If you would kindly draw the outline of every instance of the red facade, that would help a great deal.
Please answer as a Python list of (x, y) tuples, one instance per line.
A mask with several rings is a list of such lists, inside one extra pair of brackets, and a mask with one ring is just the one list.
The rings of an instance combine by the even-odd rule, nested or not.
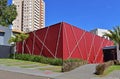
[(110, 46), (113, 45), (113, 42), (106, 39), (100, 37), (84, 30), (82, 30), (76, 27), (66, 23), (62, 22), (57, 24), (38, 30), (30, 33), (28, 34), (30, 35), (28, 39), (23, 42), (25, 43), (18, 43), (17, 47), (17, 51), (20, 53), (23, 52), (36, 55), (40, 55), (48, 57), (59, 58), (63, 59), (76, 58), (83, 59), (89, 61), (89, 63), (98, 63), (103, 62), (103, 53), (102, 48), (106, 46)]

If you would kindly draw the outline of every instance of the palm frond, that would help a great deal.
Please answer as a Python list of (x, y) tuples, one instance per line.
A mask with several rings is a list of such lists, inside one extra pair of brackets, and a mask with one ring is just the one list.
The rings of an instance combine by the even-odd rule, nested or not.
[(120, 43), (120, 26), (115, 26), (117, 27), (113, 27), (113, 30), (109, 30), (108, 29), (109, 33), (104, 33), (104, 35), (102, 35), (108, 37), (116, 43)]

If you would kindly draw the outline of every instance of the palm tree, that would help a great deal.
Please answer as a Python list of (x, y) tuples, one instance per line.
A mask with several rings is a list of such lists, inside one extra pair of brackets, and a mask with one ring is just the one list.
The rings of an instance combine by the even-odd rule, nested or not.
[[(16, 47), (16, 43), (22, 41), (23, 41), (29, 37), (29, 35), (24, 33), (20, 33), (22, 34), (16, 34), (10, 38), (8, 42), (13, 46), (14, 49), (14, 53), (13, 51), (14, 56), (13, 56), (15, 59)], [(24, 45), (24, 42), (23, 43)]]
[(117, 60), (120, 60), (120, 26), (117, 26), (112, 29), (114, 30), (109, 30), (108, 29), (109, 33), (104, 33), (103, 37), (104, 36), (111, 38), (110, 39), (114, 41), (114, 42), (117, 47)]
[(28, 34), (22, 33), (20, 35), (22, 43), (23, 43), (22, 46), (22, 55), (24, 52), (24, 47), (25, 39), (26, 39), (30, 36)]
[(14, 56), (12, 57), (15, 59), (16, 47), (16, 43), (21, 41), (21, 38), (20, 38), (19, 34), (14, 34), (16, 35), (11, 36), (9, 40), (8, 41), (13, 47), (14, 48), (13, 53)]

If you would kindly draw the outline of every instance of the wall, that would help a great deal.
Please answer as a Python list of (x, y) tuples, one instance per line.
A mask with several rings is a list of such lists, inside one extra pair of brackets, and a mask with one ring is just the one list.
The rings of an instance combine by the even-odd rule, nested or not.
[(8, 58), (9, 57), (12, 52), (13, 54), (13, 50), (11, 46), (1, 45), (0, 46), (0, 58)]
[(63, 32), (63, 49), (64, 55), (63, 53), (64, 57), (62, 58), (67, 59), (74, 58), (78, 58), (86, 60), (90, 63), (99, 63), (103, 62), (103, 53), (102, 48), (104, 47), (113, 45), (113, 42), (106, 39), (102, 38), (99, 36), (94, 34), (81, 29), (69, 24), (65, 23), (63, 23), (63, 29), (64, 27)]
[(24, 53), (36, 55), (40, 55), (48, 57), (59, 58), (66, 60), (67, 59), (73, 58), (77, 58), (86, 60), (90, 63), (99, 63), (103, 62), (103, 53), (102, 48), (106, 46), (110, 46), (113, 45), (113, 42), (109, 40), (102, 38), (96, 35), (81, 29), (69, 24), (63, 22), (61, 23), (60, 23), (47, 27), (43, 29), (42, 29), (32, 32), (28, 33), (30, 34), (28, 39), (27, 39), (22, 43), (21, 41), (17, 46), (17, 51), (20, 53)]
[(9, 45), (8, 41), (12, 34), (12, 30), (6, 27), (0, 26), (0, 45)]

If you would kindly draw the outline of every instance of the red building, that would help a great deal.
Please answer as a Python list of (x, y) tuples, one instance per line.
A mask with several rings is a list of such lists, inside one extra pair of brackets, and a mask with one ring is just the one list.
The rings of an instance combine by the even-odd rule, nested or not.
[[(89, 63), (98, 63), (103, 62), (103, 53), (102, 48), (106, 46), (110, 46), (113, 45), (113, 42), (106, 39), (100, 37), (84, 30), (78, 28), (72, 25), (68, 24), (64, 22), (60, 22), (62, 23), (55, 24), (45, 28), (32, 32), (29, 33), (29, 35), (30, 35), (28, 39), (24, 41), (24, 43), (22, 46), (22, 43), (19, 43), (17, 47), (17, 50), (19, 53), (24, 52), (29, 54), (40, 55), (47, 57), (59, 58), (63, 59), (76, 58), (83, 59), (89, 61)], [(21, 47), (23, 46), (23, 48)]]

